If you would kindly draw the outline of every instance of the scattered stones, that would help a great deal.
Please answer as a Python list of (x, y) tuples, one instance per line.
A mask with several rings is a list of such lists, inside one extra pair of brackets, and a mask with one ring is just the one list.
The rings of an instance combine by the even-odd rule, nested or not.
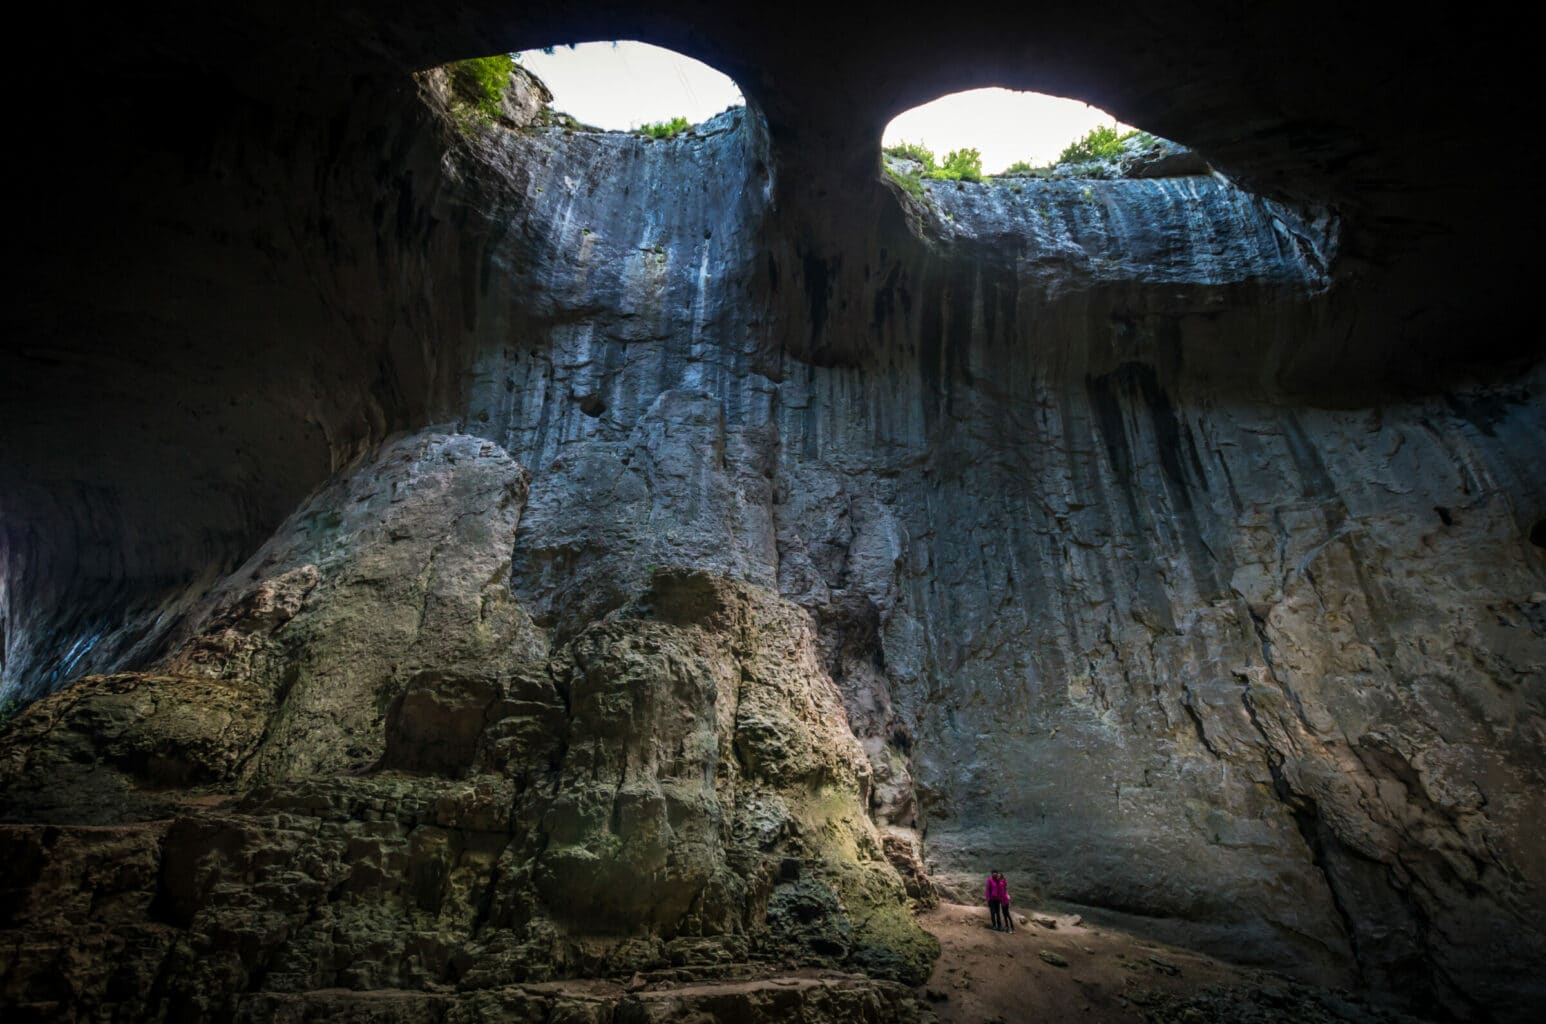
[(1050, 965), (1061, 968), (1065, 968), (1069, 966), (1068, 961), (1062, 956), (1054, 951), (1043, 950), (1038, 953), (1039, 958)]

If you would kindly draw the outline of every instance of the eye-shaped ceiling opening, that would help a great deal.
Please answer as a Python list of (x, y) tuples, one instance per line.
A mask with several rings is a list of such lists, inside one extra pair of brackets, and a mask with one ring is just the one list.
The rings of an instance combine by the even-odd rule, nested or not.
[(1002, 88), (982, 88), (946, 95), (901, 113), (889, 122), (881, 142), (887, 149), (908, 144), (926, 147), (940, 157), (967, 149), (978, 151), (984, 175), (999, 175), (1013, 168), (1046, 167), (1056, 163), (1065, 150), (1095, 131), (1114, 139), (1136, 131), (1130, 126), (1119, 124), (1113, 116), (1082, 101)]
[(704, 63), (668, 49), (637, 41), (622, 40), (569, 44), (519, 52), (513, 56), (520, 65), (540, 78), (553, 95), (552, 107), (580, 123), (605, 130), (625, 131), (696, 124), (732, 107), (745, 104), (740, 90), (732, 79)]
[(1180, 164), (1171, 159), (1184, 151), (1181, 147), (1116, 120), (1111, 114), (1082, 101), (1043, 94), (992, 87), (949, 94), (906, 111), (891, 119), (882, 137), (885, 169), (896, 179), (971, 181), (1006, 177), (1013, 178), (1158, 176), (1170, 173), (1160, 167), (1158, 175), (1147, 170), (1163, 155), (1184, 175), (1207, 170), (1200, 158)]

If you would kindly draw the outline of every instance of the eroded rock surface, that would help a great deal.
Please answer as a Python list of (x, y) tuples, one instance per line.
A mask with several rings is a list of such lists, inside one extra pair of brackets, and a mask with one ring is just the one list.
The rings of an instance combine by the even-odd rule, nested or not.
[[(490, 381), (515, 374), (517, 395), (570, 396), (568, 401), (490, 402), (496, 434), (538, 470), (515, 552), (515, 586), (561, 631), (618, 602), (608, 589), (666, 563), (767, 582), (815, 614), (824, 655), (871, 762), (876, 820), (922, 830), (931, 871), (966, 893), (991, 865), (1049, 897), (1135, 915), (1152, 929), (1257, 963), (1292, 963), (1317, 979), (1432, 994), (1456, 1012), (1529, 1005), (1544, 948), (1533, 783), (1541, 769), (1538, 684), (1546, 661), (1536, 605), (1546, 566), (1527, 534), (1544, 494), (1525, 454), (1543, 446), (1539, 370), (1522, 384), (1342, 411), (1288, 405), (1253, 381), (1264, 349), (1291, 364), (1295, 339), (1325, 329), (1326, 264), (1336, 256), (1334, 224), (1297, 215), (1211, 179), (966, 186), (937, 192), (938, 246), (849, 297), (885, 342), (862, 367), (768, 369), (765, 347), (714, 275), (740, 279), (693, 197), (658, 207), (643, 236), (608, 205), (547, 204), (552, 181), (531, 171), (568, 141), (554, 133), (505, 141), (534, 236), (558, 239), (592, 290), (549, 285), (567, 259), (539, 263), (536, 308), (551, 309), (548, 351), (486, 369)], [(660, 195), (665, 151), (630, 139), (587, 137), (573, 144), (624, 189)], [(751, 160), (757, 137), (718, 128), (680, 143), (674, 159), (724, 175), (727, 154)], [(659, 256), (683, 272), (618, 281), (612, 307), (600, 311), (590, 267), (611, 275), (636, 252)], [(807, 262), (800, 301), (843, 296), (842, 273), (815, 282)], [(596, 515), (574, 515), (574, 494), (605, 496)], [(1487, 779), (1515, 797), (1493, 803)]]
[[(921, 929), (865, 809), (871, 769), (818, 654), (808, 614), (769, 591), (704, 573), (662, 569), (625, 605), (550, 652), (508, 588), (509, 555), (525, 498), (525, 473), (497, 444), (464, 435), (425, 434), (392, 442), (324, 487), (209, 602), (211, 609), (155, 672), (89, 678), (28, 708), (0, 738), (0, 833), (10, 864), (4, 946), (6, 1001), (38, 1015), (226, 1018), (330, 1012), (326, 989), (405, 990), (393, 1012), (473, 1013), (454, 991), (506, 989), (514, 983), (681, 968), (687, 976), (760, 962), (848, 965), (876, 978), (921, 981), (938, 947)], [(904, 990), (859, 980), (840, 985), (807, 981), (786, 989), (638, 995), (627, 1002), (643, 1021), (689, 1012), (778, 1014), (809, 1003), (817, 1019), (906, 1017)], [(60, 886), (82, 894), (79, 908), (50, 897)], [(518, 1004), (549, 1005), (531, 994), (505, 993)]]

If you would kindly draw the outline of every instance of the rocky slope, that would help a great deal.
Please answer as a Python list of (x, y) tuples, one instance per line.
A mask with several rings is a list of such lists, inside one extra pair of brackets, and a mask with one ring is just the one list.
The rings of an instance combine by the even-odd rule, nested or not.
[[(845, 206), (817, 225), (798, 159), (755, 112), (729, 112), (673, 142), (539, 127), (518, 82), (503, 125), (459, 135), (432, 80), (371, 91), (331, 121), (245, 106), (186, 173), (209, 190), (125, 217), (170, 258), (69, 313), (108, 339), (216, 338), (193, 371), (163, 353), (129, 366), (107, 414), (138, 409), (136, 390), (193, 373), (200, 438), (129, 431), (78, 453), (49, 443), (63, 393), (18, 389), (5, 538), (6, 692), (35, 696), (101, 672), (30, 706), (0, 740), (9, 863), (7, 999), (48, 1013), (320, 1015), (321, 989), (414, 990), (441, 1009), (554, 976), (689, 969), (787, 956), (910, 981), (926, 975), (932, 947), (908, 915), (903, 867), (918, 839), (935, 884), (964, 889), (991, 866), (1048, 898), (1126, 915), (1154, 934), (1463, 1017), (1526, 1019), (1546, 954), (1540, 795), (1546, 632), (1542, 369), (1395, 392), (1350, 375), (1385, 356), (1350, 344), (1361, 292), (1333, 211), (1253, 195), (1217, 178), (936, 186), (922, 205), (888, 188), (876, 164)], [(193, 481), (139, 469), (157, 453), (219, 467)], [(853, 997), (901, 1015), (905, 994), (856, 982)], [(175, 316), (136, 318), (145, 291), (171, 295)], [(111, 357), (65, 346), (88, 374)], [(162, 517), (168, 493), (189, 494), (183, 517)], [(98, 481), (79, 503), (58, 480)]]
[[(750, 959), (844, 965), (875, 977), (921, 982), (938, 947), (913, 921), (906, 896), (864, 808), (870, 769), (818, 658), (807, 615), (768, 592), (699, 574), (659, 569), (633, 607), (617, 610), (553, 650), (509, 593), (509, 553), (527, 492), (524, 471), (497, 445), (462, 434), (404, 438), (335, 478), (213, 596), (188, 637), (151, 672), (88, 678), (33, 706), (0, 739), (0, 789), (9, 826), (1, 830), (9, 857), (4, 983), (7, 1002), (40, 1017), (267, 1018), (293, 994), (338, 988), (497, 993), (410, 1006), (542, 1001), (517, 983), (678, 967), (707, 974)], [(811, 984), (809, 999), (906, 1006), (902, 989)], [(80, 892), (84, 904), (60, 903), (62, 890)]]

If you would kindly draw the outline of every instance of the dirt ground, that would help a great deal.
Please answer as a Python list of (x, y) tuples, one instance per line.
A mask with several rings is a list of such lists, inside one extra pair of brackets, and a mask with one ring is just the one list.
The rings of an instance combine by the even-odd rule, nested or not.
[[(1015, 910), (1016, 932), (1002, 933), (991, 930), (988, 909), (945, 903), (923, 915), (919, 922), (939, 939), (943, 950), (924, 991), (943, 1024), (983, 1024), (994, 1020), (1009, 1024), (1036, 1021), (1142, 1022), (1144, 1006), (1154, 1001), (1149, 993), (1189, 993), (1208, 986), (1252, 983), (1255, 974), (1188, 952), (1084, 923), (1077, 916)], [(1044, 952), (1067, 963), (1065, 967), (1042, 958)], [(1054, 922), (1051, 928), (1036, 921)]]
[(1308, 987), (1273, 973), (1226, 964), (1209, 957), (1082, 921), (1078, 915), (1016, 909), (1014, 934), (992, 931), (987, 908), (945, 903), (921, 916), (920, 923), (940, 940), (942, 951), (923, 993), (942, 1024), (1034, 1024), (1038, 1022), (1090, 1022), (1094, 1024), (1308, 1024), (1312, 1022), (1410, 1022), (1414, 1019), (1370, 1004), (1357, 996)]

